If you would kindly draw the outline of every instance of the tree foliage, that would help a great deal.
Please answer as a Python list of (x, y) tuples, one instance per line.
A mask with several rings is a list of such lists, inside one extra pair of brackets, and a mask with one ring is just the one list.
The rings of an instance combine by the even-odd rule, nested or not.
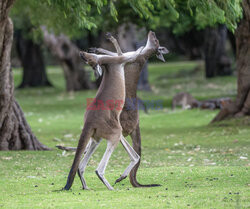
[(179, 34), (188, 31), (194, 27), (198, 29), (202, 29), (208, 26), (214, 26), (217, 24), (225, 24), (232, 32), (237, 28), (237, 23), (242, 16), (241, 0), (158, 0), (155, 5), (154, 16), (150, 21), (153, 27), (171, 27), (173, 32)]
[[(19, 0), (15, 3), (11, 12), (11, 16), (14, 20), (16, 27), (23, 27), (24, 24), (26, 24), (24, 19), (28, 18), (33, 26), (46, 25), (48, 29), (53, 29), (54, 32), (63, 32), (69, 35), (76, 35), (79, 33), (79, 29), (87, 29), (89, 30), (101, 25), (105, 20), (102, 16), (108, 16), (108, 20), (110, 20), (114, 22), (118, 22), (118, 12), (116, 8), (116, 4), (118, 4), (118, 1), (109, 0), (75, 0), (71, 1), (65, 0), (42, 0), (38, 1), (30, 0)], [(135, 12), (142, 17), (148, 17), (149, 12), (149, 8), (153, 9), (151, 2), (146, 0), (136, 1), (122, 0), (121, 2), (129, 6), (130, 12)]]
[(125, 22), (132, 22), (136, 24), (145, 26), (152, 29), (160, 27), (166, 27), (171, 28), (174, 33), (179, 34), (186, 32), (193, 28), (201, 29), (209, 26), (213, 26), (217, 24), (225, 24), (233, 32), (237, 26), (237, 23), (242, 15), (241, 0), (118, 0), (74, 0), (70, 1), (66, 0), (42, 0), (38, 1), (30, 0), (18, 0), (12, 10), (12, 17), (17, 17), (15, 20), (16, 25), (22, 25), (22, 17), (28, 16), (31, 21), (32, 25), (38, 26), (41, 25), (46, 25), (48, 29), (52, 28), (54, 32), (62, 32), (74, 36), (84, 29), (105, 28), (103, 29), (114, 27)]

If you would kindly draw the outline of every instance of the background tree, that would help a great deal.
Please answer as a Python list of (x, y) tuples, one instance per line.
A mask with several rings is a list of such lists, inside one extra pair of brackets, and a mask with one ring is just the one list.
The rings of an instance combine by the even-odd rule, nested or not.
[(48, 86), (52, 86), (47, 76), (45, 63), (43, 54), (42, 43), (40, 39), (37, 35), (37, 28), (33, 25), (32, 21), (29, 16), (30, 7), (25, 6), (30, 2), (17, 1), (11, 11), (11, 17), (14, 24), (14, 37), (16, 50), (19, 60), (20, 58), (21, 65), (23, 69), (23, 74), (21, 83), (18, 88), (31, 87)]
[(0, 30), (0, 91), (0, 150), (13, 150), (24, 149), (43, 150), (47, 148), (39, 142), (32, 132), (24, 117), (24, 115), (22, 111), (14, 97), (13, 90), (14, 92), (14, 87), (11, 69), (10, 60), (10, 56), (12, 43), (13, 33), (13, 27), (11, 19), (8, 17), (8, 13), (13, 3), (13, 0), (3, 0), (0, 4), (0, 21), (1, 25)]
[(207, 27), (205, 30), (204, 44), (205, 66), (205, 72), (206, 78), (211, 78), (220, 75), (220, 76), (227, 75), (231, 75), (232, 73), (231, 65), (232, 61), (230, 59), (227, 55), (225, 49), (227, 38), (227, 29), (225, 25), (220, 25), (216, 27)]
[(250, 54), (250, 0), (243, 0), (242, 4), (244, 12), (243, 18), (240, 23), (237, 29), (236, 34), (236, 53), (237, 67), (238, 79), (237, 86), (238, 88), (236, 101), (225, 105), (224, 107), (213, 120), (212, 122), (220, 121), (229, 118), (233, 116), (239, 117), (250, 114), (250, 58), (249, 60)]
[(16, 49), (19, 59), (20, 59), (23, 70), (23, 75), (21, 85), (20, 83), (19, 88), (30, 87), (48, 86), (52, 86), (52, 85), (49, 81), (46, 73), (46, 69), (44, 61), (42, 49), (40, 44), (35, 42), (32, 38), (29, 37), (28, 32), (25, 32), (25, 29), (20, 29), (15, 31), (15, 36), (14, 34), (15, 40)]
[(75, 44), (70, 41), (68, 37), (63, 34), (57, 36), (53, 34), (48, 32), (44, 26), (43, 28), (43, 37), (45, 45), (46, 45), (51, 52), (57, 59), (62, 67), (64, 74), (64, 75), (66, 82), (66, 89), (68, 92), (72, 91), (76, 91), (86, 89), (91, 89), (95, 88), (95, 84), (91, 82), (90, 77), (90, 75), (86, 71), (83, 66), (82, 61), (79, 55), (80, 50)]

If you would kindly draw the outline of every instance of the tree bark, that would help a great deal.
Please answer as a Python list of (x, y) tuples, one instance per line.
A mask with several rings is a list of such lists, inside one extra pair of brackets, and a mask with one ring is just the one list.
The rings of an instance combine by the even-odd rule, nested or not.
[(205, 58), (205, 62), (206, 78), (211, 78), (217, 76), (231, 75), (232, 73), (231, 65), (231, 61), (229, 57), (226, 55), (225, 50), (225, 46), (227, 38), (227, 30), (225, 26), (226, 25), (221, 25), (216, 28), (207, 28), (205, 31), (205, 44), (204, 48)]
[(16, 34), (16, 44), (17, 52), (21, 62), (23, 69), (23, 75), (21, 85), (20, 83), (19, 88), (30, 87), (48, 86), (52, 86), (47, 77), (45, 66), (41, 49), (40, 45), (36, 43), (34, 43), (32, 39), (26, 38), (23, 37), (23, 32), (19, 29)]
[(13, 0), (2, 0), (0, 3), (0, 150), (18, 150), (22, 149), (35, 150), (44, 150), (49, 149), (40, 143), (32, 132), (28, 124), (20, 107), (14, 97), (14, 86), (12, 74), (11, 69), (10, 59), (11, 49), (13, 37), (13, 25), (11, 21), (8, 17), (8, 13), (10, 8), (14, 2)]
[(72, 43), (69, 39), (69, 38), (62, 34), (58, 36), (51, 34), (47, 31), (45, 27), (42, 27), (42, 29), (44, 37), (44, 41), (46, 45), (54, 56), (57, 58), (62, 66), (64, 72), (64, 76), (66, 81), (66, 90), (69, 91), (76, 91), (86, 89), (91, 89), (95, 88), (95, 85), (90, 81), (90, 77), (83, 67), (83, 63), (79, 55), (79, 50), (76, 45)]
[(228, 104), (224, 107), (212, 121), (213, 122), (220, 121), (229, 118), (233, 116), (238, 117), (250, 114), (250, 58), (250, 4), (250, 0), (243, 0), (242, 4), (243, 6), (243, 11), (244, 15), (237, 29), (236, 34), (236, 51), (237, 71), (238, 75), (237, 86), (237, 96), (236, 101)]

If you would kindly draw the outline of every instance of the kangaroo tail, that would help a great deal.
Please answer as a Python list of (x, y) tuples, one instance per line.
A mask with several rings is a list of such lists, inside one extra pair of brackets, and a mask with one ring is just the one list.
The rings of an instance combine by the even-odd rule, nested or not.
[(73, 183), (74, 179), (75, 176), (79, 166), (82, 154), (84, 151), (92, 134), (92, 130), (84, 127), (82, 131), (82, 133), (80, 137), (76, 151), (75, 157), (70, 171), (68, 177), (67, 182), (64, 188), (64, 190), (69, 190), (71, 187)]
[[(144, 185), (139, 183), (136, 178), (137, 171), (140, 165), (140, 159), (139, 162), (134, 166), (129, 175), (130, 179), (130, 183), (131, 183), (133, 187), (153, 187), (162, 186), (159, 184), (152, 184)], [(136, 129), (132, 132), (131, 136), (133, 144), (133, 148), (141, 158), (141, 138), (139, 124), (138, 122)]]

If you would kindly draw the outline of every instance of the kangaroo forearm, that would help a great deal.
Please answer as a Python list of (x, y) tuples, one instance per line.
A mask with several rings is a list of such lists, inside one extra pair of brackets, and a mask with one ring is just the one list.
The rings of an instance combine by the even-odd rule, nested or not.
[(111, 36), (108, 38), (114, 46), (116, 50), (116, 51), (119, 56), (122, 55), (122, 52), (120, 47), (116, 39), (112, 36)]
[(93, 52), (91, 53), (102, 54), (112, 56), (118, 56), (118, 54), (104, 49), (102, 48), (95, 48)]

